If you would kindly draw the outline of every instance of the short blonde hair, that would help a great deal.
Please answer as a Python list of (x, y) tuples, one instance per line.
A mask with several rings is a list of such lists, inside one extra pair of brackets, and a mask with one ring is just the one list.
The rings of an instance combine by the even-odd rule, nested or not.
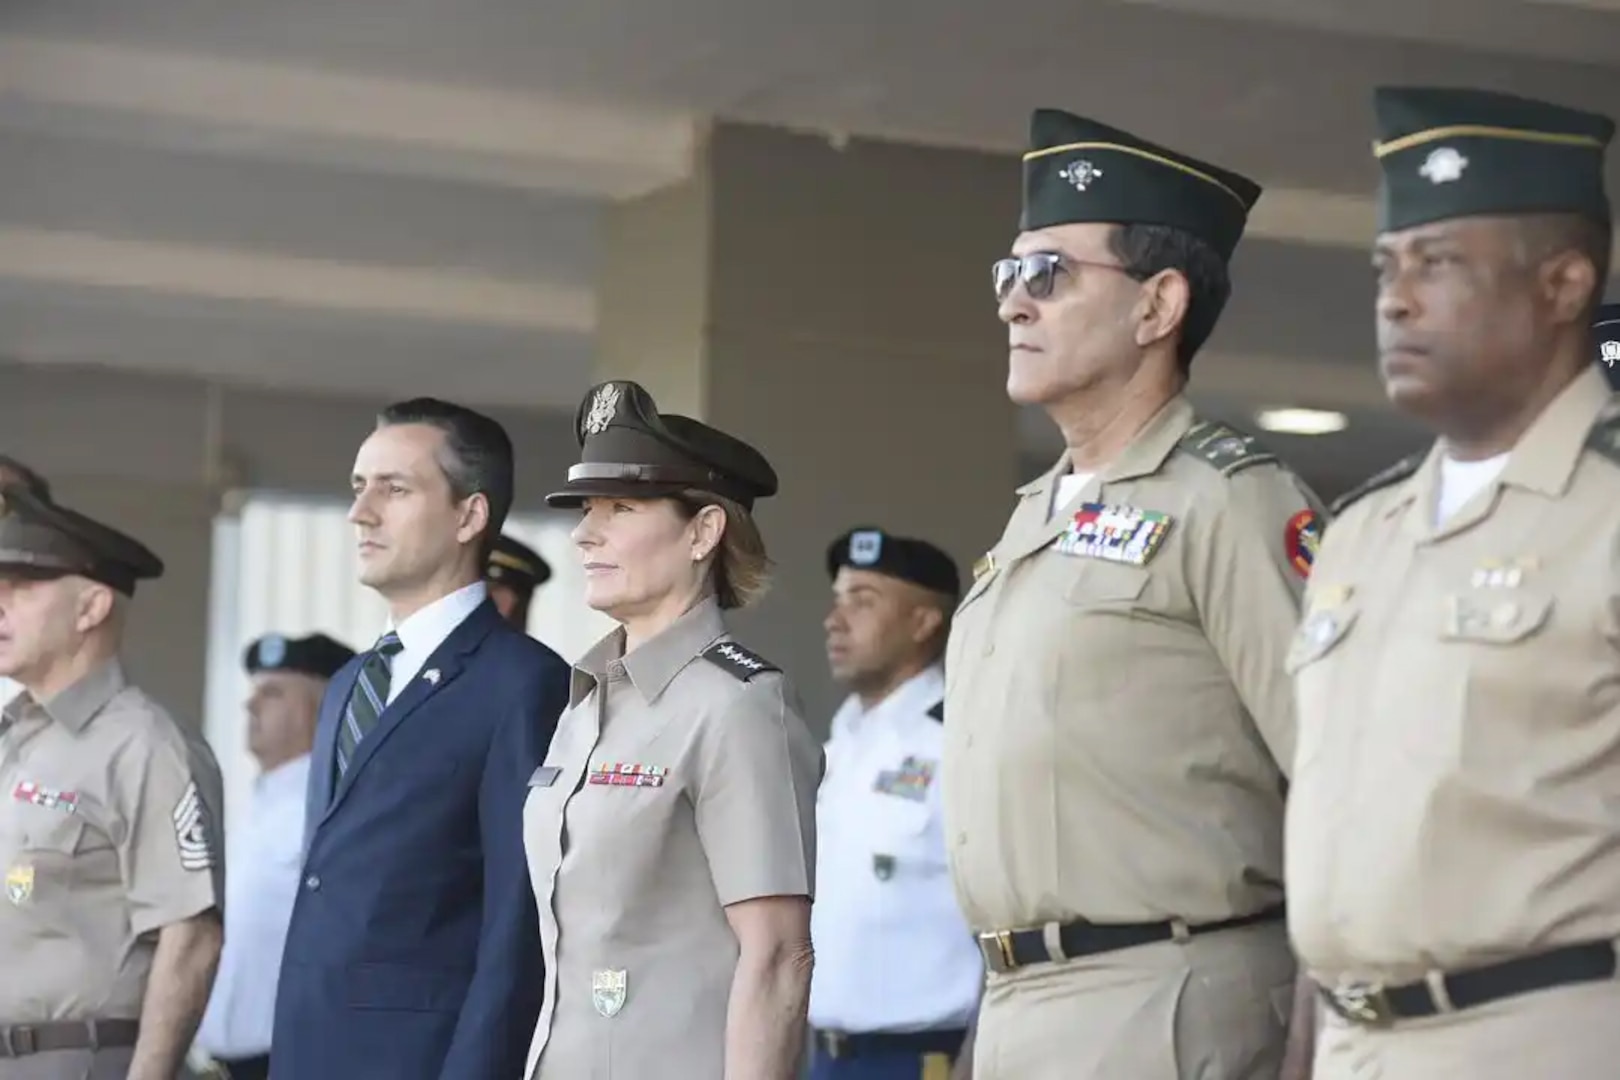
[(723, 610), (739, 610), (755, 604), (769, 591), (771, 565), (763, 537), (756, 521), (747, 509), (733, 500), (707, 492), (693, 490), (684, 492), (676, 501), (688, 521), (706, 506), (718, 506), (725, 513), (725, 525), (710, 571), (718, 603)]

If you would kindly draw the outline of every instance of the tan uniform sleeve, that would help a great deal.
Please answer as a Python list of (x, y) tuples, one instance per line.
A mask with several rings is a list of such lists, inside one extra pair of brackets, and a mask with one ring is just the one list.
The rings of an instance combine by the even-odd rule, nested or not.
[(126, 827), (117, 848), (134, 932), (144, 934), (223, 905), (224, 860), (221, 847), (223, 794), (220, 770), (206, 744), (177, 735), (168, 739), (154, 737), (143, 740), (121, 763), (116, 780), (120, 815)]
[(1284, 776), (1291, 776), (1296, 742), (1295, 706), (1285, 661), (1298, 622), (1309, 568), (1296, 565), (1303, 527), (1313, 514), (1318, 538), (1327, 521), (1320, 503), (1290, 472), (1265, 464), (1230, 476), (1223, 501), (1205, 504), (1190, 583), (1208, 640), (1217, 652), (1250, 716)]
[(784, 698), (784, 682), (771, 675), (751, 684), (704, 735), (699, 748), (695, 819), (718, 897), (723, 906), (766, 896), (813, 896), (815, 859), (815, 802), (822, 769), (822, 752), (795, 709)]

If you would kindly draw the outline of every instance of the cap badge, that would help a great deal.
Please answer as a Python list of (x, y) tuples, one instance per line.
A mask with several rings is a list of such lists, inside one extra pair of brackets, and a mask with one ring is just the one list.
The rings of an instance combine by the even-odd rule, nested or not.
[(1103, 171), (1086, 160), (1075, 160), (1070, 162), (1061, 169), (1059, 175), (1074, 186), (1078, 190), (1083, 192), (1088, 189), (1093, 180), (1103, 175)]
[(598, 434), (605, 430), (615, 417), (620, 398), (620, 390), (616, 384), (609, 383), (600, 388), (594, 397), (585, 420), (585, 433), (591, 435)]
[(280, 667), (286, 658), (287, 650), (287, 643), (284, 637), (273, 634), (267, 636), (261, 641), (259, 649), (259, 659), (262, 667), (274, 669)]
[(1440, 147), (1430, 153), (1419, 170), (1420, 174), (1436, 185), (1460, 180), (1469, 163), (1468, 159), (1452, 147)]
[(849, 556), (851, 563), (857, 566), (870, 566), (876, 563), (881, 556), (883, 539), (882, 532), (875, 530), (862, 530), (851, 534), (849, 545)]
[(1620, 340), (1612, 340), (1601, 343), (1601, 358), (1605, 365), (1611, 368), (1620, 362)]

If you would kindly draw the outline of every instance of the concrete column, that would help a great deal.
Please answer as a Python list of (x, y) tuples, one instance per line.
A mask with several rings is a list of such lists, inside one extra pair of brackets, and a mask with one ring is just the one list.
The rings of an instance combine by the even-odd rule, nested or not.
[(782, 493), (760, 505), (760, 520), (777, 570), (770, 597), (734, 624), (744, 642), (782, 666), (800, 686), (812, 724), (824, 728), (840, 695), (828, 682), (820, 626), (829, 599), (822, 554), (833, 535), (863, 523), (930, 539), (955, 554), (964, 575), (999, 534), (1019, 479), (1015, 409), (1005, 400), (1005, 335), (995, 317), (989, 268), (1016, 232), (1019, 185), (1016, 159), (859, 141), (838, 149), (824, 139), (747, 126), (722, 125), (712, 130), (689, 181), (613, 209), (608, 215), (599, 303), (598, 375), (633, 379), (648, 387), (664, 410), (697, 416), (756, 444), (782, 477)]

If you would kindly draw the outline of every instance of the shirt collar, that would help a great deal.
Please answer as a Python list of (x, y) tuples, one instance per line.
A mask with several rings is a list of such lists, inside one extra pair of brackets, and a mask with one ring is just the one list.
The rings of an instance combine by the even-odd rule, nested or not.
[(935, 663), (903, 682), (871, 708), (864, 708), (858, 695), (850, 693), (840, 708), (831, 725), (834, 730), (852, 730), (865, 726), (879, 716), (898, 718), (922, 716), (945, 696), (945, 681), (942, 663)]
[[(1099, 472), (1104, 482), (1132, 479), (1157, 472), (1195, 422), (1195, 410), (1185, 396), (1177, 394), (1163, 405), (1134, 437), (1115, 460)], [(1053, 468), (1018, 489), (1020, 496), (1051, 491), (1062, 477), (1073, 470), (1066, 450)]]
[(654, 701), (681, 670), (726, 632), (717, 599), (710, 595), (693, 606), (668, 627), (626, 656), (623, 651), (625, 637), (623, 628), (616, 629), (585, 653), (575, 665), (571, 686), (571, 705), (577, 705), (599, 681), (606, 677), (611, 664), (621, 663), (632, 683), (648, 702)]
[(308, 753), (282, 763), (261, 773), (255, 780), (255, 790), (262, 796), (273, 796), (297, 793), (302, 797), (312, 758)]
[(415, 654), (428, 655), (435, 651), (461, 623), (477, 609), (487, 596), (487, 584), (480, 580), (441, 597), (415, 612), (393, 628), (403, 647)]
[(113, 659), (101, 665), (41, 705), (44, 712), (53, 720), (75, 733), (79, 732), (128, 685), (120, 661)]
[[(1494, 484), (1504, 487), (1511, 486), (1549, 496), (1565, 494), (1598, 416), (1611, 400), (1611, 391), (1603, 372), (1594, 365), (1587, 367), (1547, 405), (1515, 445)], [(1415, 509), (1421, 518), (1429, 514), (1434, 503), (1445, 448), (1437, 439), (1421, 466), (1383, 513), (1386, 520)]]

